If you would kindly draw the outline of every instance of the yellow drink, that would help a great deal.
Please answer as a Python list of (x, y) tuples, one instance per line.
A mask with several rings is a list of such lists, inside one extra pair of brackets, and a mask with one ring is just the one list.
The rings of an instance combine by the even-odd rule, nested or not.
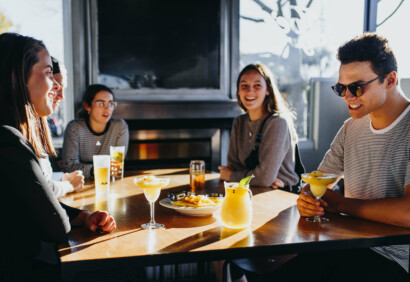
[(95, 185), (96, 193), (108, 193), (109, 189), (110, 181), (110, 156), (108, 155), (94, 155), (93, 158), (94, 173)]
[(161, 188), (143, 188), (144, 194), (147, 200), (151, 202), (155, 202), (158, 198), (160, 196)]
[(249, 187), (248, 185), (244, 188), (240, 187), (238, 183), (225, 183), (225, 198), (222, 205), (221, 212), (221, 219), (222, 223), (225, 227), (237, 229), (247, 227), (251, 223), (252, 217), (252, 206)]
[[(337, 180), (337, 175), (331, 174), (323, 173), (319, 171), (314, 171), (310, 173), (301, 174), (302, 180), (310, 184), (310, 188), (311, 192), (316, 199), (318, 200), (325, 194), (327, 189), (327, 185), (331, 184)], [(306, 218), (306, 221), (311, 222), (320, 223), (324, 223), (329, 222), (329, 219), (315, 215), (311, 218)]]
[(164, 224), (156, 223), (154, 219), (154, 203), (160, 195), (161, 189), (162, 188), (169, 184), (169, 178), (158, 178), (152, 175), (147, 175), (149, 176), (145, 176), (134, 178), (134, 182), (137, 187), (143, 189), (145, 197), (149, 201), (150, 207), (150, 212), (151, 218), (150, 222), (140, 225), (144, 229), (153, 229), (164, 228)]
[(108, 199), (109, 197), (108, 193), (96, 193), (94, 206), (95, 208), (95, 210), (107, 210)]
[(302, 174), (302, 178), (305, 182), (310, 184), (310, 188), (313, 195), (314, 196), (318, 198), (322, 197), (325, 193), (327, 189), (327, 185), (328, 185), (336, 181), (337, 177), (336, 175), (323, 173), (319, 171), (314, 171), (314, 172), (306, 174)]
[(108, 167), (104, 168), (98, 167), (100, 168), (94, 167), (94, 172), (95, 184), (96, 192), (108, 192), (109, 188), (110, 181), (109, 176), (109, 169)]
[(118, 162), (121, 163), (123, 163), (124, 159), (124, 153), (122, 152), (114, 152), (112, 158), (113, 159)]
[(110, 147), (111, 167), (111, 175), (114, 182), (117, 179), (121, 179), (123, 178), (124, 168), (124, 157), (125, 147), (123, 146), (112, 146)]
[(327, 189), (327, 186), (325, 185), (315, 185), (311, 184), (310, 187), (312, 193), (315, 197), (319, 197), (319, 198), (323, 196), (325, 193)]
[(142, 188), (144, 192), (144, 194), (147, 200), (151, 202), (155, 202), (158, 198), (160, 194), (162, 188), (169, 184), (169, 179), (161, 178), (157, 178), (154, 176), (146, 176), (144, 177), (140, 177), (135, 179), (134, 181), (137, 187)]

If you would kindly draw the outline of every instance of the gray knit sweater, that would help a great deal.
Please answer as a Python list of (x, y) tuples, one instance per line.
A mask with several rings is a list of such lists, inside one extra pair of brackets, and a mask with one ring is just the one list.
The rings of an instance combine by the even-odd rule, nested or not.
[(233, 170), (230, 180), (237, 181), (254, 173), (255, 177), (251, 182), (251, 186), (255, 186), (270, 187), (277, 177), (287, 185), (293, 186), (299, 181), (298, 176), (295, 171), (295, 151), (287, 122), (285, 118), (281, 116), (270, 116), (266, 121), (263, 128), (261, 142), (259, 149), (259, 164), (253, 171), (246, 168), (245, 161), (250, 154), (255, 144), (256, 137), (260, 130), (262, 122), (266, 116), (255, 121), (251, 121), (247, 113), (238, 117), (234, 121), (230, 141), (228, 156), (228, 167)]
[(129, 134), (128, 127), (125, 121), (121, 119), (111, 119), (108, 124), (104, 132), (100, 133), (93, 132), (91, 128), (84, 119), (77, 119), (72, 121), (68, 124), (65, 133), (62, 154), (62, 164), (64, 172), (72, 172), (76, 170), (82, 170), (85, 178), (91, 178), (91, 170), (93, 167), (93, 155), (110, 155), (110, 146), (125, 146), (125, 156), (128, 150)]

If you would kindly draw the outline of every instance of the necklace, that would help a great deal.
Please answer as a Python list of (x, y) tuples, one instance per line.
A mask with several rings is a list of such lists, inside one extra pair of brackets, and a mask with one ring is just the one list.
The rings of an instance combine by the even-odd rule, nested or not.
[(252, 122), (250, 121), (248, 121), (248, 140), (249, 144), (252, 144), (252, 141), (254, 133), (254, 128), (252, 128), (253, 126), (252, 127)]

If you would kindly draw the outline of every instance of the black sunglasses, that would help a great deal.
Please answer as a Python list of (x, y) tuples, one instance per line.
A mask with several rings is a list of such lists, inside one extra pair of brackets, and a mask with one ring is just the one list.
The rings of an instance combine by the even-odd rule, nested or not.
[(383, 74), (364, 84), (357, 85), (359, 84), (355, 83), (352, 83), (348, 85), (346, 85), (338, 83), (336, 85), (332, 86), (333, 91), (339, 96), (341, 97), (345, 97), (346, 93), (346, 89), (348, 88), (349, 90), (354, 96), (359, 97), (363, 95), (364, 91), (364, 87), (365, 87), (371, 83), (384, 76), (386, 74)]

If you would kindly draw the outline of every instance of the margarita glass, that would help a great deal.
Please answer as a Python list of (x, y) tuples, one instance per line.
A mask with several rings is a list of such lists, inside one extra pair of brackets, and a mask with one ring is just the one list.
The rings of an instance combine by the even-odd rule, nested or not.
[[(336, 181), (337, 177), (337, 175), (325, 173), (323, 173), (319, 171), (313, 171), (312, 173), (308, 173), (302, 174), (302, 180), (307, 183), (310, 184), (310, 189), (312, 193), (312, 194), (318, 201), (324, 195), (327, 189), (327, 185), (328, 185)], [(311, 222), (318, 222), (320, 223), (329, 222), (329, 219), (315, 215), (314, 217), (310, 218), (306, 218), (306, 221)]]
[(144, 194), (150, 205), (150, 215), (151, 219), (149, 223), (142, 224), (141, 227), (144, 229), (155, 229), (164, 228), (164, 224), (156, 223), (154, 217), (154, 204), (157, 200), (160, 194), (162, 188), (169, 184), (169, 178), (158, 178), (154, 176), (150, 175), (151, 176), (143, 176), (134, 178), (134, 182), (136, 186), (143, 189)]

